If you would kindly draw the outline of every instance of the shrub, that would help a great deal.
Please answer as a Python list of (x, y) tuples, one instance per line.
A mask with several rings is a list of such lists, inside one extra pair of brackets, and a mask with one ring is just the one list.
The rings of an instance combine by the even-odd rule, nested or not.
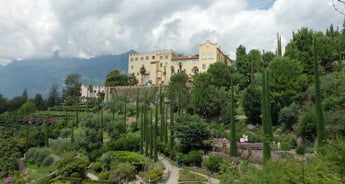
[(55, 140), (50, 143), (50, 147), (59, 154), (61, 154), (66, 152), (70, 152), (76, 150), (76, 146), (77, 147), (75, 144), (71, 143), (71, 141), (66, 139), (57, 139), (59, 140)]
[(99, 160), (102, 164), (103, 170), (109, 170), (112, 168), (116, 168), (116, 166), (118, 163), (127, 162), (131, 163), (134, 162), (141, 162), (141, 163), (146, 161), (146, 158), (138, 153), (126, 151), (109, 151), (105, 153), (104, 153), (100, 159), (99, 157)]
[(69, 128), (62, 128), (60, 131), (60, 135), (62, 138), (66, 138), (70, 136), (71, 134), (71, 129)]
[(42, 161), (41, 166), (45, 167), (48, 166), (52, 165), (54, 163), (54, 159), (53, 156), (49, 156), (47, 157)]
[(308, 106), (310, 107), (307, 107), (306, 111), (301, 114), (301, 117), (298, 124), (298, 135), (303, 137), (304, 139), (308, 141), (313, 142), (316, 135), (316, 117), (315, 108), (312, 106)]
[(149, 183), (149, 178), (151, 182), (151, 183), (155, 183), (160, 179), (163, 174), (163, 170), (161, 169), (155, 168), (151, 170), (150, 170), (147, 172), (141, 172), (140, 175), (144, 180), (145, 182)]
[(287, 151), (291, 150), (292, 147), (290, 143), (288, 142), (281, 142), (280, 150), (281, 149), (283, 151)]
[(278, 122), (282, 125), (284, 130), (293, 130), (293, 128), (292, 128), (295, 123), (297, 123), (299, 115), (298, 112), (298, 106), (296, 104), (292, 103), (289, 107), (285, 107), (281, 109), (279, 113), (279, 117)]
[(73, 174), (72, 172), (70, 176), (73, 177), (77, 178), (80, 177), (78, 173), (79, 172), (73, 172)]
[(101, 162), (95, 162), (94, 164), (93, 162), (92, 169), (96, 172), (101, 172), (102, 170), (102, 166)]
[(192, 150), (194, 151), (191, 151), (187, 154), (186, 155), (182, 155), (182, 162), (184, 165), (193, 166), (201, 166), (203, 153), (200, 151)]
[(42, 161), (48, 157), (50, 153), (49, 152), (46, 148), (33, 148), (29, 149), (25, 155), (27, 161), (28, 160), (30, 163), (34, 164), (39, 165), (41, 165)]
[(123, 163), (121, 163), (117, 164), (114, 170), (110, 172), (109, 176), (111, 180), (112, 181), (118, 183), (126, 183), (129, 181), (133, 180), (135, 177), (136, 172), (135, 168), (136, 167), (131, 164), (127, 162)]
[(109, 178), (109, 171), (103, 171), (105, 172), (101, 172), (98, 176), (100, 180), (108, 180)]
[(296, 147), (296, 150), (295, 150), (298, 155), (304, 155), (305, 153), (306, 147), (302, 146), (300, 146)]
[(212, 155), (210, 156), (206, 159), (203, 161), (202, 165), (208, 169), (210, 171), (218, 173), (220, 170), (220, 166), (223, 159), (222, 158), (222, 157), (216, 155)]
[(140, 136), (139, 134), (135, 134), (131, 133), (133, 134), (129, 134), (126, 136), (122, 136), (107, 143), (106, 146), (108, 150), (116, 150), (121, 151), (119, 150), (126, 151), (139, 151), (140, 145)]

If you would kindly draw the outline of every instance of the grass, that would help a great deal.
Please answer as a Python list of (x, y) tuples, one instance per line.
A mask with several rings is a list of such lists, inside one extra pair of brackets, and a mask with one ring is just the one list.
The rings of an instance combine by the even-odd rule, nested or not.
[(180, 174), (179, 182), (186, 183), (191, 182), (195, 183), (195, 181), (200, 182), (200, 183), (203, 182), (207, 182), (208, 180), (208, 179), (202, 176), (195, 174), (192, 173), (187, 170), (183, 169), (184, 170), (180, 170), (179, 174)]
[(49, 172), (53, 170), (53, 167), (52, 166), (48, 167), (42, 167), (31, 164), (27, 164), (27, 167), (29, 171), (27, 174), (27, 178), (30, 180), (33, 179), (31, 180), (36, 180), (40, 178), (46, 177), (47, 176)]

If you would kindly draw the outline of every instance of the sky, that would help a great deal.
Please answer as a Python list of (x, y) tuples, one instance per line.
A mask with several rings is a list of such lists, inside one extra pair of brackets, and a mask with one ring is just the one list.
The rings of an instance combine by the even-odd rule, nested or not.
[(325, 31), (332, 23), (337, 28), (341, 29), (344, 18), (339, 12), (335, 11), (332, 5), (333, 1), (339, 10), (345, 9), (343, 5), (336, 0), (188, 0), (181, 1), (177, 0), (8, 0), (2, 0), (0, 4), (0, 64), (5, 65), (12, 61), (30, 58), (43, 58), (53, 56), (55, 51), (59, 51), (60, 57), (74, 57), (87, 58), (100, 55), (124, 53), (132, 49), (141, 52), (170, 49), (186, 55), (198, 53), (198, 46), (208, 40), (221, 46), (222, 50), (232, 58), (235, 59), (236, 48), (241, 44), (245, 46), (247, 50), (254, 49), (269, 51), (276, 51), (276, 37), (277, 33), (281, 34), (283, 47), (291, 40), (292, 32), (296, 32), (304, 26), (315, 31)]

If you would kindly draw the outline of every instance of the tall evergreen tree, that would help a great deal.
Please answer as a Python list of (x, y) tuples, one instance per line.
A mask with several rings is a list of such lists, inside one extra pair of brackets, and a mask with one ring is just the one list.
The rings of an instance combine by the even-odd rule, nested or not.
[[(322, 145), (325, 144), (325, 126), (323, 113), (322, 104), (320, 85), (319, 72), (319, 67), (318, 69), (319, 64), (317, 60), (317, 56), (315, 46), (313, 50), (314, 52), (314, 69), (315, 87), (315, 98), (316, 108), (317, 122), (316, 120), (317, 126), (317, 141), (318, 145)], [(314, 40), (314, 46), (315, 44), (315, 38)]]
[(271, 119), (270, 116), (270, 108), (268, 96), (269, 91), (268, 76), (268, 72), (269, 71), (265, 70), (263, 72), (263, 82), (262, 89), (263, 93), (262, 98), (262, 119), (263, 117), (262, 124), (264, 137), (263, 140), (263, 157), (265, 161), (271, 159), (271, 150), (270, 145), (272, 137)]
[(231, 95), (230, 112), (230, 119), (231, 123), (230, 136), (230, 156), (237, 156), (237, 151), (236, 138), (236, 134), (235, 117), (235, 112), (234, 91), (233, 80), (231, 80)]

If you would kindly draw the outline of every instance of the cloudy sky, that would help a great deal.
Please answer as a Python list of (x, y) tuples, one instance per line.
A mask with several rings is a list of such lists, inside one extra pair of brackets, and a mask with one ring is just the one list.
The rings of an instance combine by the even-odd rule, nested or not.
[[(119, 54), (133, 49), (140, 52), (145, 51), (172, 49), (187, 55), (197, 53), (198, 45), (208, 40), (218, 43), (224, 52), (234, 58), (236, 49), (241, 43), (249, 50), (255, 48), (261, 50), (275, 50), (277, 31), (282, 37), (283, 46), (291, 39), (292, 33), (305, 26), (316, 31), (323, 31), (331, 25), (341, 28), (344, 16), (335, 11), (332, 5), (332, 0), (182, 0), (49, 0), (1, 0), (0, 5), (0, 64), (6, 64), (13, 60), (26, 58), (51, 57), (56, 50), (60, 50), (60, 55), (66, 57), (88, 57), (106, 54)], [(334, 0), (338, 9), (342, 10), (345, 7)]]

